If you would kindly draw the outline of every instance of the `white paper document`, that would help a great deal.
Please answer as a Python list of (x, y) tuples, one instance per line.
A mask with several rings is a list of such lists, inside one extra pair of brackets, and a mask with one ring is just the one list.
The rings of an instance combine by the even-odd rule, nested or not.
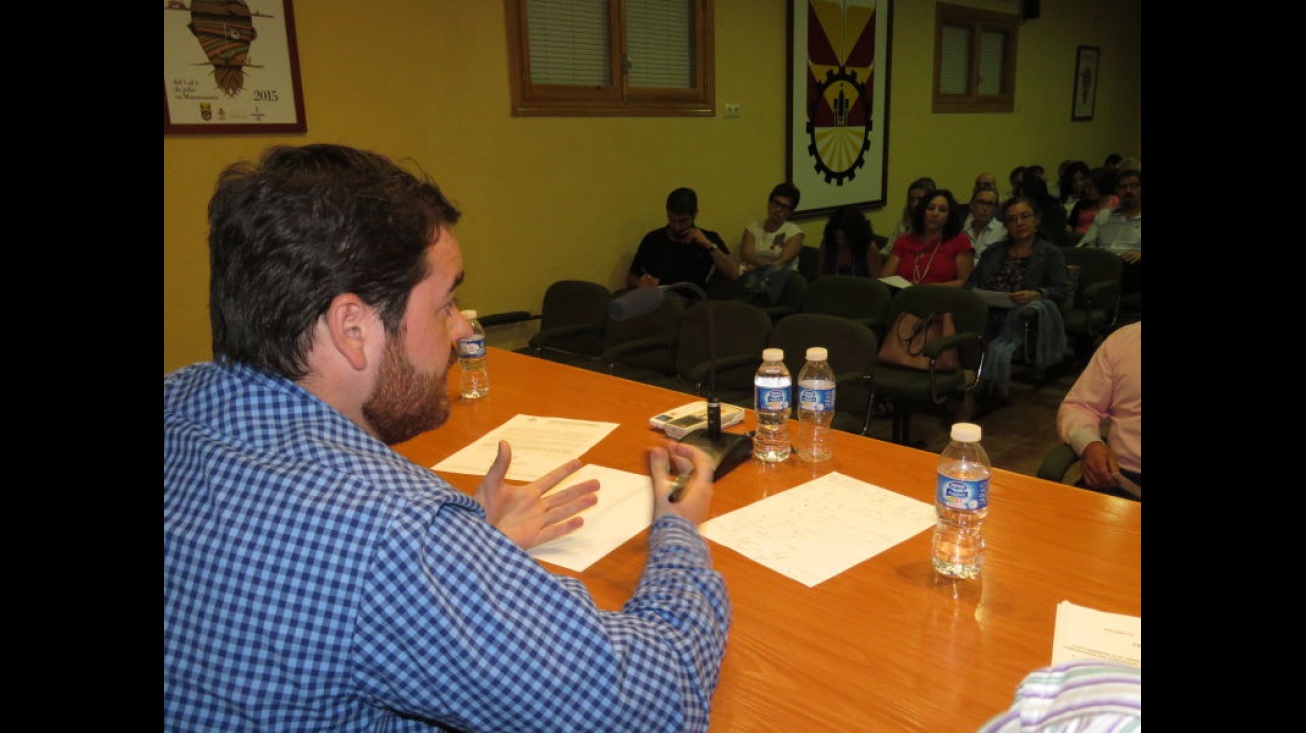
[(1016, 305), (1011, 299), (1012, 293), (1003, 291), (996, 291), (978, 288), (973, 288), (971, 291), (981, 296), (987, 306), (993, 307), (1010, 309)]
[(584, 570), (650, 525), (652, 520), (652, 494), (651, 477), (595, 465), (586, 465), (557, 485), (553, 492), (595, 477), (600, 481), (597, 504), (580, 513), (585, 522), (579, 530), (528, 550), (530, 556), (579, 572)]
[(913, 283), (899, 275), (891, 275), (893, 276), (881, 277), (879, 279), (880, 281), (891, 287), (901, 289), (911, 287)]
[(802, 485), (710, 520), (699, 527), (703, 535), (799, 582), (812, 587), (934, 525), (936, 512), (931, 505), (833, 471)]
[(1074, 604), (1063, 600), (1057, 607), (1051, 664), (1056, 664), (1081, 659), (1093, 659), (1123, 663), (1141, 667), (1141, 617), (1104, 612)]
[(471, 444), (432, 467), (434, 470), (476, 475), (485, 475), (497, 455), (499, 440), (506, 440), (512, 448), (512, 459), (506, 479), (529, 482), (535, 480), (569, 460), (580, 457), (617, 427), (618, 423), (589, 421), (550, 417), (517, 415)]

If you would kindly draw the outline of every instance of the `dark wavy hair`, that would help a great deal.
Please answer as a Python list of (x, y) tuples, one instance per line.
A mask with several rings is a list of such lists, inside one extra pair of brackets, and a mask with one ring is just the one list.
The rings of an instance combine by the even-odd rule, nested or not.
[(295, 381), (305, 376), (314, 326), (338, 294), (353, 293), (377, 309), (388, 334), (398, 335), (412, 288), (427, 276), (426, 251), (443, 229), (456, 224), (461, 214), (428, 177), (411, 173), (377, 153), (338, 145), (311, 144), (300, 147), (276, 146), (266, 150), (257, 164), (235, 163), (221, 173), (208, 209), (211, 280), (210, 313), (215, 360), (245, 364)]
[(949, 204), (949, 216), (943, 227), (942, 236), (943, 241), (949, 240), (961, 233), (964, 223), (964, 215), (955, 197), (949, 189), (935, 189), (924, 196), (913, 213), (912, 221), (913, 231), (920, 235), (924, 230), (924, 214), (929, 202), (938, 197), (944, 197)]
[(1091, 172), (1089, 166), (1083, 161), (1077, 160), (1069, 163), (1063, 172), (1058, 183), (1058, 190), (1060, 201), (1064, 204), (1073, 193), (1073, 185), (1075, 174), (1079, 173), (1088, 178)]
[(831, 215), (824, 228), (821, 246), (825, 254), (824, 262), (833, 273), (833, 263), (837, 261), (838, 248), (834, 241), (834, 232), (843, 231), (847, 239), (852, 256), (867, 268), (866, 253), (874, 234), (871, 222), (866, 217), (857, 207), (849, 205), (837, 208)]

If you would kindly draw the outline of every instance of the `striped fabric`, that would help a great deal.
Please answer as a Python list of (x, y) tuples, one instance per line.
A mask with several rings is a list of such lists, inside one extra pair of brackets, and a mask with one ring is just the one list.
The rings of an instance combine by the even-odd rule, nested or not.
[(1018, 687), (1013, 705), (1007, 710), (988, 721), (977, 733), (1122, 733), (1128, 731), (1141, 731), (1141, 668), (1096, 660), (1078, 660), (1036, 670), (1028, 675)]

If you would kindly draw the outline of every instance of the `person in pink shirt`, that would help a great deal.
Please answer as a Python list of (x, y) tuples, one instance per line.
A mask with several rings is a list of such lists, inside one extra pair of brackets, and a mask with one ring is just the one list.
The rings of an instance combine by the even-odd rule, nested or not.
[[(1085, 368), (1064, 398), (1056, 413), (1058, 436), (1080, 456), (1082, 476), (1078, 485), (1105, 493), (1141, 500), (1141, 320), (1113, 331), (1099, 346)], [(1121, 476), (1139, 487), (1136, 493), (1121, 482)], [(1108, 422), (1105, 440), (1100, 431), (1104, 419)]]

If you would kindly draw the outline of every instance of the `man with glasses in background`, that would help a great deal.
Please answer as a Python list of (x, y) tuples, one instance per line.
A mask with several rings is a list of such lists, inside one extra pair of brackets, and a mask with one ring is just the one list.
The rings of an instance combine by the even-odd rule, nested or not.
[(998, 195), (995, 188), (977, 184), (969, 203), (969, 211), (962, 230), (971, 238), (977, 261), (980, 255), (987, 246), (1004, 238), (1007, 234), (1004, 225), (995, 215), (999, 204)]
[(1113, 209), (1100, 211), (1077, 246), (1103, 248), (1118, 254), (1125, 264), (1122, 280), (1122, 293), (1141, 292), (1141, 169), (1122, 170), (1118, 175), (1115, 191), (1120, 204)]

